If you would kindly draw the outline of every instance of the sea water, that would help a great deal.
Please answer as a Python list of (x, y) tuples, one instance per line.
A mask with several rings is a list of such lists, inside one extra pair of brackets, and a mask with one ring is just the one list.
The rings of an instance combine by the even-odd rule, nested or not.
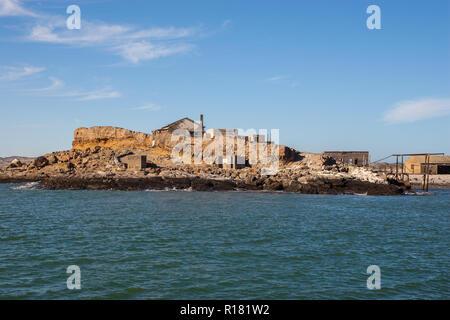
[[(2, 184), (0, 188), (0, 298), (27, 299), (446, 299), (450, 298), (449, 263), (449, 244), (450, 190), (433, 190), (430, 194), (419, 196), (346, 196), (240, 192), (118, 191), (55, 191), (35, 190), (36, 185)], [(380, 267), (381, 290), (367, 289), (367, 268), (373, 265)], [(80, 269), (81, 290), (69, 290), (67, 267), (75, 265)]]

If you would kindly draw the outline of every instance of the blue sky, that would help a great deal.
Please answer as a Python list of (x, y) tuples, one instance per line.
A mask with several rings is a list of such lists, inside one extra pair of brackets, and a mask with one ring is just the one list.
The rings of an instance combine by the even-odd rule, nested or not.
[[(319, 152), (326, 150), (370, 150), (373, 161), (395, 152), (450, 152), (450, 36), (449, 1), (443, 1), (225, 1), (36, 1), (0, 0), (0, 156), (19, 155), (33, 156), (70, 148), (74, 129), (81, 126), (109, 125), (147, 132), (185, 116), (195, 119), (203, 112), (207, 128), (280, 129), (280, 142), (302, 151)], [(81, 30), (68, 30), (66, 9), (71, 3), (81, 7)], [(381, 8), (381, 30), (368, 30), (366, 8), (373, 3)]]

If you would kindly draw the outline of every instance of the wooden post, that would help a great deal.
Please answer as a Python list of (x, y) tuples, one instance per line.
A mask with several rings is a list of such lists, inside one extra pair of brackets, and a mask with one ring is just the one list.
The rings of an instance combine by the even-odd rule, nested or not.
[(423, 167), (423, 179), (422, 188), (425, 192), (426, 176), (426, 165), (427, 155), (425, 155), (425, 160), (423, 166), (421, 163), (420, 165), (421, 171), (422, 169)]
[(396, 155), (396, 167), (395, 176), (397, 180), (398, 178), (398, 167), (399, 161), (398, 163), (399, 158), (398, 160), (398, 155)]
[(402, 154), (401, 161), (401, 176), (403, 182), (404, 179), (404, 157)]
[(423, 190), (424, 192), (428, 192), (429, 186), (429, 170), (430, 158), (430, 154), (426, 154), (425, 157), (424, 166), (423, 164), (424, 169), (423, 184)]
[(429, 187), (429, 183), (430, 169), (430, 156), (428, 153), (427, 158), (427, 175), (426, 188), (425, 192), (428, 192)]

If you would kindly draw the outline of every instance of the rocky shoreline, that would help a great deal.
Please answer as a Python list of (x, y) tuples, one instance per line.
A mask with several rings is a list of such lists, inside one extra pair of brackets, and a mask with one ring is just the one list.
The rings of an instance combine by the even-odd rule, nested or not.
[[(259, 191), (274, 191), (313, 194), (356, 194), (379, 195), (401, 195), (409, 190), (410, 186), (402, 182), (391, 180), (381, 173), (374, 172), (369, 168), (338, 164), (334, 159), (313, 153), (300, 152), (285, 146), (279, 146), (279, 167), (275, 175), (265, 175), (265, 166), (259, 162), (236, 169), (203, 163), (199, 164), (178, 164), (173, 161), (171, 149), (167, 147), (149, 146), (151, 138), (128, 130), (106, 127), (96, 127), (89, 129), (75, 131), (73, 149), (50, 153), (36, 158), (32, 161), (26, 162), (16, 159), (0, 170), (0, 183), (14, 183), (37, 182), (37, 188), (51, 190), (63, 189), (74, 190), (163, 190), (224, 191), (240, 190)], [(136, 159), (146, 159), (136, 168)]]
[[(175, 165), (163, 154), (154, 150), (115, 151), (108, 148), (97, 148), (82, 151), (72, 150), (54, 153), (37, 158), (33, 162), (26, 164), (15, 162), (0, 172), (0, 183), (14, 183), (39, 182), (37, 188), (51, 190), (168, 190), (217, 191), (247, 190), (252, 191), (278, 191), (309, 194), (356, 194), (379, 195), (402, 195), (410, 188), (405, 184), (389, 180), (364, 168), (348, 168), (329, 163), (329, 159), (323, 159), (314, 154), (301, 154), (302, 160), (284, 163), (276, 175), (268, 176), (261, 174), (261, 168), (251, 167), (238, 170), (217, 168), (213, 166)], [(144, 153), (153, 161), (144, 171), (131, 171), (126, 169), (124, 163), (117, 160), (120, 155), (125, 154)]]
[(77, 177), (49, 177), (38, 179), (27, 178), (15, 179), (0, 177), (0, 183), (15, 183), (38, 182), (37, 189), (54, 190), (121, 190), (125, 191), (142, 190), (179, 190), (202, 191), (279, 191), (295, 193), (312, 194), (356, 194), (379, 195), (399, 195), (404, 193), (407, 189), (393, 185), (385, 185), (375, 184), (368, 182), (353, 180), (322, 180), (318, 182), (305, 184), (291, 183), (287, 185), (274, 181), (270, 184), (263, 181), (256, 181), (253, 183), (245, 183), (240, 181), (205, 179), (199, 177), (191, 178), (164, 178), (160, 177), (138, 178), (117, 178), (113, 179)]

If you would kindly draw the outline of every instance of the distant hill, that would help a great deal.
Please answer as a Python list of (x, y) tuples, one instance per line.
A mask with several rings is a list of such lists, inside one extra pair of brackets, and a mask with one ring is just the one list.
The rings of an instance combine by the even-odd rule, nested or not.
[(26, 163), (31, 161), (35, 159), (36, 158), (28, 157), (15, 156), (11, 156), (9, 157), (0, 157), (0, 168), (3, 168), (9, 165), (14, 159), (18, 159), (19, 160), (23, 163)]

